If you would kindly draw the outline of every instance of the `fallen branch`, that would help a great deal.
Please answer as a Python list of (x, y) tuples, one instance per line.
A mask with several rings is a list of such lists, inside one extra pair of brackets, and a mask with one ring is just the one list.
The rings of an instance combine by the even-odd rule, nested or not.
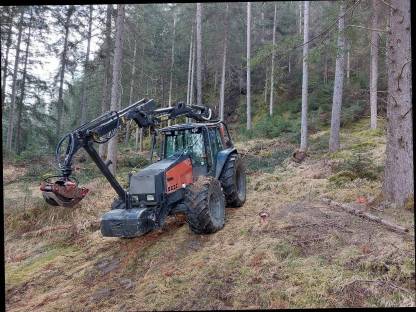
[(402, 233), (407, 233), (409, 230), (406, 228), (399, 225), (397, 225), (391, 222), (374, 215), (352, 207), (345, 204), (343, 204), (339, 203), (327, 198), (322, 198), (321, 200), (325, 203), (331, 206), (335, 206), (340, 208), (350, 213), (367, 219), (384, 225), (393, 230)]

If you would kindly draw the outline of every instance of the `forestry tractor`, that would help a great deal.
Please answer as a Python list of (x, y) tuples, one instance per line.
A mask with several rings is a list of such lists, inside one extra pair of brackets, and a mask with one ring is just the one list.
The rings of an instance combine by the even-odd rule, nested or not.
[[(72, 176), (74, 155), (83, 147), (119, 196), (113, 200), (110, 211), (102, 216), (100, 226), (102, 235), (108, 237), (120, 237), (129, 238), (139, 236), (162, 226), (167, 216), (178, 213), (185, 214), (190, 228), (194, 233), (201, 234), (213, 233), (224, 227), (225, 207), (242, 207), (246, 198), (246, 179), (244, 165), (231, 140), (227, 126), (221, 121), (213, 121), (211, 109), (196, 105), (185, 105), (182, 101), (171, 107), (155, 109), (155, 102), (151, 99), (143, 99), (119, 111), (110, 111), (70, 132), (59, 141), (56, 150), (56, 159), (61, 175), (47, 178), (41, 182), (40, 190), (47, 203), (54, 206), (73, 207), (90, 191), (84, 187), (79, 187), (76, 179)], [(94, 147), (94, 143), (103, 144), (115, 136), (119, 128), (131, 119), (141, 128), (149, 128), (151, 135), (150, 161), (156, 153), (157, 160), (137, 173), (129, 173), (128, 188), (124, 190), (109, 168), (111, 161), (104, 161), (99, 155)], [(174, 119), (183, 116), (196, 121), (168, 126), (160, 129), (156, 128), (164, 121)]]

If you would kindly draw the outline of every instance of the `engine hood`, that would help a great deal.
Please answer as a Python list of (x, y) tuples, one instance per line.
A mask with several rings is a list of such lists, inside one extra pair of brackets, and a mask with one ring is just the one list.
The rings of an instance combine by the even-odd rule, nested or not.
[(154, 163), (141, 170), (140, 172), (131, 176), (129, 188), (129, 194), (159, 194), (163, 192), (164, 188), (164, 178), (165, 172), (179, 162), (187, 158), (187, 156), (180, 156), (182, 157), (164, 159)]

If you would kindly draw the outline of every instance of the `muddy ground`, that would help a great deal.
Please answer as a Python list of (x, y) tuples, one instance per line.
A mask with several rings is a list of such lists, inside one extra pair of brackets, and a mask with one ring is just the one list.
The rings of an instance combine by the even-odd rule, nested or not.
[[(70, 210), (45, 206), (33, 187), (37, 182), (21, 183), (18, 179), (5, 185), (6, 273), (6, 303), (8, 311), (115, 311), (233, 309), (315, 307), (415, 306), (415, 273), (414, 214), (412, 209), (401, 209), (375, 204), (380, 196), (381, 180), (354, 179), (341, 185), (330, 183), (334, 164), (356, 145), (364, 143), (365, 138), (359, 128), (349, 130), (350, 141), (345, 136), (343, 150), (334, 157), (321, 152), (318, 145), (301, 165), (293, 162), (289, 158), (295, 146), (280, 140), (258, 140), (238, 145), (245, 158), (248, 173), (248, 194), (246, 204), (241, 208), (227, 208), (226, 223), (222, 230), (212, 235), (197, 235), (192, 233), (182, 217), (171, 217), (164, 228), (134, 239), (102, 238), (98, 226), (99, 217), (108, 210), (114, 193), (100, 177), (88, 183), (91, 193), (78, 207)], [(381, 225), (350, 214), (338, 208), (326, 205), (320, 200), (323, 196), (350, 204), (409, 228), (409, 234), (400, 234)], [(367, 144), (376, 161), (382, 161), (383, 137), (371, 134), (371, 144)], [(364, 196), (371, 203), (357, 204), (356, 198)], [(322, 132), (312, 139), (312, 144), (318, 144)], [(260, 211), (269, 214), (263, 222), (259, 215)], [(16, 170), (9, 165), (8, 172)]]

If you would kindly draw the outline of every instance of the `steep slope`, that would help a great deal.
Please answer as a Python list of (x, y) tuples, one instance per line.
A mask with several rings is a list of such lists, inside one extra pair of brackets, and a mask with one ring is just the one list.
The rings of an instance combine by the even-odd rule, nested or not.
[[(165, 228), (135, 239), (101, 238), (97, 222), (101, 214), (108, 210), (114, 193), (101, 177), (88, 182), (91, 193), (80, 206), (71, 210), (46, 206), (35, 189), (36, 183), (26, 183), (26, 191), (22, 192), (22, 182), (13, 182), (5, 186), (6, 272), (6, 298), (8, 311), (52, 311), (57, 310), (88, 311), (186, 310), (303, 307), (385, 306), (414, 306), (415, 288), (413, 210), (398, 210), (380, 205), (381, 177), (385, 143), (382, 131), (365, 130), (369, 124), (367, 118), (341, 133), (342, 150), (333, 155), (326, 154), (328, 131), (317, 132), (311, 139), (311, 151), (304, 162), (297, 164), (290, 160), (294, 146), (280, 139), (239, 142), (238, 147), (244, 156), (248, 172), (248, 195), (246, 204), (241, 209), (227, 209), (225, 229), (211, 235), (194, 235), (180, 217), (170, 219)], [(328, 197), (341, 202), (354, 204), (359, 197), (370, 203), (360, 207), (411, 229), (406, 235), (391, 231), (385, 227), (323, 204), (321, 197)], [(262, 222), (259, 216), (260, 211), (266, 211), (269, 216)], [(372, 160), (371, 166), (366, 163), (368, 158)]]

